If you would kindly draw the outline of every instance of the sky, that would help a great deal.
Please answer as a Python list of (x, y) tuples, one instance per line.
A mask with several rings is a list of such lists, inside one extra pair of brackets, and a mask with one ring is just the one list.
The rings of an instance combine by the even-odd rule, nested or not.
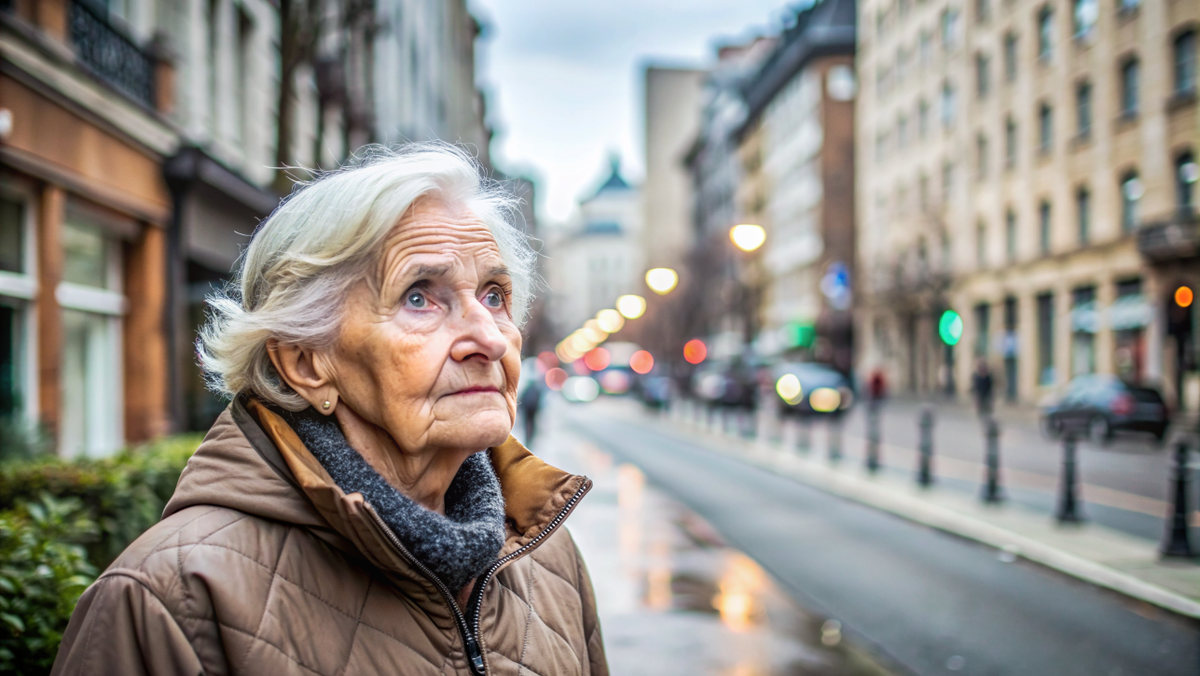
[(489, 99), (489, 119), (497, 131), (492, 147), (493, 162), (509, 173), (530, 173), (537, 182), (538, 215), (545, 225), (567, 221), (578, 202), (607, 177), (609, 153), (620, 153), (625, 178), (639, 182), (643, 174), (642, 70), (647, 63), (706, 67), (713, 61), (715, 45), (776, 27), (795, 0), (601, 0), (469, 0), (473, 14), (487, 26), (477, 46), (479, 62), (478, 81)]

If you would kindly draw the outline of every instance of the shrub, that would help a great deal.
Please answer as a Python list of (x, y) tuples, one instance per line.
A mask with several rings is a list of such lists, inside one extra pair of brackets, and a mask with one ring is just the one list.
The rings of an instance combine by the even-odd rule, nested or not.
[(139, 535), (158, 521), (186, 463), (202, 439), (202, 435), (190, 434), (171, 437), (106, 458), (69, 460), (46, 456), (0, 464), (0, 510), (11, 510), (23, 503), (38, 501), (42, 495), (76, 499), (85, 517), (96, 525), (94, 533), (84, 541), (90, 562), (101, 571)]
[(88, 562), (84, 548), (78, 543), (94, 535), (96, 525), (83, 516), (82, 503), (76, 499), (58, 500), (45, 494), (40, 500), (0, 514), (0, 673), (36, 674), (48, 672), (53, 664), (62, 636), (79, 596), (95, 578), (96, 568)]

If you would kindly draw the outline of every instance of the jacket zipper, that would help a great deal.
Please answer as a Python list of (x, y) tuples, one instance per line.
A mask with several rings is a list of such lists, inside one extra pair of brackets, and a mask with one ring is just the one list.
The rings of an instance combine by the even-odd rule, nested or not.
[(476, 583), (468, 602), (468, 608), (472, 615), (472, 623), (468, 625), (466, 618), (448, 587), (421, 562), (411, 555), (378, 514), (372, 508), (368, 512), (396, 550), (411, 564), (437, 587), (444, 597), (454, 616), (460, 632), (463, 636), (465, 649), (472, 672), (476, 676), (487, 676), (479, 638), (481, 619), (481, 605), (483, 590), (497, 570), (507, 562), (519, 557), (555, 531), (586, 492), (588, 487), (584, 484), (572, 496), (547, 527), (525, 545), (495, 562)]
[(578, 501), (582, 499), (589, 487), (585, 481), (564, 506), (547, 527), (525, 545), (496, 561), (479, 579), (468, 601), (468, 611), (471, 615), (472, 621), (470, 625), (476, 637), (480, 635), (482, 595), (487, 585), (498, 569), (508, 562), (521, 556), (555, 531), (568, 516)]
[(368, 512), (396, 550), (412, 565), (418, 569), (423, 575), (435, 585), (444, 597), (455, 618), (458, 628), (464, 640), (464, 645), (472, 673), (476, 676), (486, 676), (483, 659), (478, 641), (470, 631), (464, 615), (448, 587), (421, 562), (411, 555), (391, 530), (377, 513), (372, 509)]

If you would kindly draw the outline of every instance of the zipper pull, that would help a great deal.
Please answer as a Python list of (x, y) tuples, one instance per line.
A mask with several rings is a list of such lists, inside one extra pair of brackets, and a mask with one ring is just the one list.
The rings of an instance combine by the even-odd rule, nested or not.
[(473, 673), (479, 676), (486, 676), (484, 663), (480, 648), (474, 637), (468, 635), (465, 644), (468, 659)]

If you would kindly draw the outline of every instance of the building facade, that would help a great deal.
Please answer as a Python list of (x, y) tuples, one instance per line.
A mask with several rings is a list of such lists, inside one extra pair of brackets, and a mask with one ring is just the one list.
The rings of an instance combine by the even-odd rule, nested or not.
[[(887, 369), (893, 384), (912, 391), (966, 390), (976, 361), (988, 362), (1006, 399), (1034, 403), (1079, 374), (1109, 373), (1162, 386), (1173, 402), (1175, 375), (1166, 334), (1167, 296), (1185, 276), (1185, 266), (1156, 266), (1138, 246), (1138, 232), (1156, 223), (1193, 218), (1197, 134), (1195, 102), (1195, 40), (1200, 5), (1156, 0), (1045, 2), (1030, 0), (916, 3), (905, 0), (868, 0), (860, 4), (858, 132), (858, 240), (862, 306), (858, 318), (861, 364)], [(948, 349), (938, 337), (938, 321), (946, 309), (963, 317), (962, 341)]]
[(743, 165), (742, 212), (768, 230), (762, 254), (763, 318), (758, 351), (777, 354), (788, 351), (831, 364), (849, 373), (852, 363), (851, 282), (854, 270), (854, 105), (856, 86), (853, 65), (855, 42), (855, 7), (849, 0), (825, 0), (799, 12), (780, 37), (773, 52), (744, 87), (748, 110), (747, 122), (740, 132)]

